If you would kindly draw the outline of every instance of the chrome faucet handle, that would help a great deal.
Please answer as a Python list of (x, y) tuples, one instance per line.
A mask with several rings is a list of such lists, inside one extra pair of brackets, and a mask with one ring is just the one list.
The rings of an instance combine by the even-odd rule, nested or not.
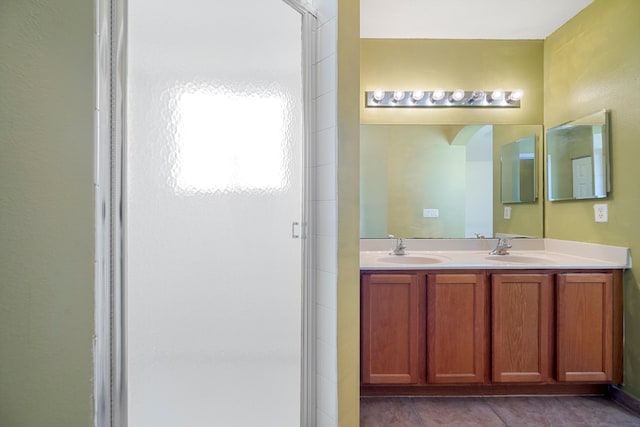
[(499, 240), (499, 244), (501, 244), (501, 246), (506, 248), (510, 248), (513, 246), (508, 242), (512, 239), (505, 237), (500, 237)]
[(506, 237), (500, 237), (499, 236), (497, 246), (488, 254), (493, 255), (508, 255), (508, 249), (512, 248), (512, 245), (507, 240), (511, 240)]
[(404, 243), (404, 239), (390, 234), (389, 233), (388, 237), (394, 239), (396, 239), (396, 247), (399, 247), (406, 248), (406, 246)]
[(392, 234), (388, 235), (389, 238), (396, 239), (396, 244), (394, 248), (392, 248), (390, 254), (395, 255), (405, 255), (406, 243), (405, 245), (404, 240), (405, 239), (396, 237)]

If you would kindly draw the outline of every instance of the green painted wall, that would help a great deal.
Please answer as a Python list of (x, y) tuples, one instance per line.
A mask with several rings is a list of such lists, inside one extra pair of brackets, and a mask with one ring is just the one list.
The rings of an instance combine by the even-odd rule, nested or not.
[[(445, 133), (448, 128), (443, 126), (393, 125), (362, 125), (360, 134), (361, 170), (360, 195), (361, 207), (361, 237), (385, 238), (390, 234), (407, 238), (423, 237), (436, 238), (463, 238), (465, 234), (465, 199), (466, 147), (462, 145), (451, 145), (451, 140)], [(423, 208), (438, 208), (441, 215), (437, 218), (423, 218)]]
[[(640, 116), (640, 53), (640, 2), (625, 0), (597, 0), (544, 41), (544, 124), (547, 128), (606, 108), (611, 111), (611, 136), (612, 192), (606, 202), (609, 206), (609, 223), (595, 223), (593, 205), (596, 201), (545, 202), (545, 233), (547, 237), (627, 246), (631, 248), (634, 265), (640, 265), (640, 192), (638, 188), (640, 173), (638, 162), (640, 158), (640, 127), (638, 123)], [(625, 274), (624, 292), (625, 318), (625, 390), (640, 399), (640, 297), (640, 285), (633, 269)]]
[[(543, 124), (548, 128), (607, 107), (612, 113), (612, 161), (613, 191), (608, 199), (610, 222), (605, 224), (593, 222), (593, 201), (544, 202), (545, 217), (544, 232), (547, 237), (627, 246), (631, 248), (635, 265), (640, 265), (640, 228), (636, 222), (640, 215), (640, 193), (637, 188), (640, 170), (635, 163), (640, 159), (640, 128), (637, 124), (639, 116), (640, 68), (640, 2), (625, 0), (597, 0), (544, 41), (422, 40), (361, 40), (360, 85), (361, 123), (442, 124), (475, 124), (490, 123)], [(517, 72), (529, 77), (528, 83), (519, 85), (526, 93), (520, 114), (492, 112), (440, 110), (402, 111), (391, 116), (389, 109), (365, 110), (363, 92), (380, 87), (410, 90), (434, 81), (447, 88), (455, 86), (489, 87), (506, 73)], [(625, 273), (625, 390), (640, 399), (640, 309), (640, 285), (633, 270)], [(356, 17), (339, 15), (343, 25), (358, 25)], [(342, 308), (358, 310), (354, 303)], [(342, 81), (353, 83), (349, 69), (349, 77)], [(502, 204), (493, 208), (502, 214)], [(543, 199), (544, 193), (540, 188), (538, 198)], [(339, 181), (339, 187), (349, 185)], [(512, 78), (508, 84), (517, 84)], [(344, 78), (340, 69), (339, 80)]]
[(60, 0), (52, 2), (33, 0), (1, 0), (0, 5), (0, 243), (0, 412), (0, 425), (8, 427), (86, 427), (93, 423), (92, 346), (94, 305), (93, 300), (94, 209), (93, 196), (93, 57), (94, 17), (93, 2), (80, 0)]
[[(538, 137), (538, 154), (542, 155), (543, 89), (543, 50), (544, 44), (542, 40), (441, 40), (419, 39), (361, 39), (360, 74), (360, 120), (362, 124), (453, 124), (457, 125), (480, 124), (506, 125), (494, 127), (494, 165), (499, 165), (499, 146), (521, 137), (534, 130)], [(432, 89), (434, 85), (449, 89), (460, 87), (465, 89), (480, 88), (488, 90), (498, 87), (507, 89), (524, 88), (525, 94), (520, 109), (404, 109), (400, 110), (365, 108), (364, 91), (378, 88), (411, 90), (417, 88)], [(503, 220), (503, 205), (500, 201), (499, 167), (494, 167), (494, 232), (542, 236), (542, 192), (535, 204), (512, 205), (512, 220)], [(538, 166), (540, 190), (542, 187), (542, 161)]]
[[(362, 39), (360, 63), (360, 119), (363, 124), (389, 124), (393, 123), (412, 124), (542, 124), (543, 114), (543, 40), (442, 40), (420, 39)], [(459, 87), (466, 90), (482, 89), (491, 90), (500, 87), (506, 90), (522, 88), (525, 94), (519, 109), (444, 108), (436, 109), (411, 109), (365, 108), (364, 92), (380, 88), (388, 90), (413, 90), (419, 88), (430, 90), (438, 87), (451, 90)]]

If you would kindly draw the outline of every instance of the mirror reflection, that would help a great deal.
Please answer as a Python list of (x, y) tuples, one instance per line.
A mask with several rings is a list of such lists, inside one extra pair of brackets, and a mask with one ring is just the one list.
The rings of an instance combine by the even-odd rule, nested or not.
[(609, 115), (606, 109), (582, 118), (547, 130), (546, 136), (547, 160), (547, 196), (550, 201), (584, 199), (605, 198), (610, 190), (609, 167), (609, 128), (608, 123)]
[(501, 184), (501, 201), (504, 203), (528, 203), (535, 202), (537, 197), (536, 186), (536, 150), (535, 152), (536, 139), (535, 135), (531, 135), (512, 142), (501, 147), (500, 152)]
[[(503, 219), (503, 205), (500, 199), (500, 155), (502, 146), (530, 135), (542, 138), (542, 125), (444, 125), (362, 124), (361, 128), (360, 159), (360, 238), (385, 238), (390, 234), (407, 238), (474, 238), (478, 235), (493, 237), (497, 232), (523, 236), (542, 237), (542, 206), (540, 202), (513, 207), (510, 219)], [(536, 179), (542, 175), (537, 170)], [(537, 143), (535, 150), (542, 150)]]

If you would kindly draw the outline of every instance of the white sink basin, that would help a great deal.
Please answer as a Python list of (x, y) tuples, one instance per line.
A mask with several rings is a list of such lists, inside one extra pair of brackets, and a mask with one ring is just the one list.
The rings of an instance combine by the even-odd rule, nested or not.
[(533, 256), (527, 255), (514, 255), (509, 254), (505, 255), (490, 255), (486, 257), (487, 260), (494, 261), (513, 263), (528, 264), (553, 264), (553, 261), (548, 258), (544, 257)]
[(399, 264), (411, 264), (415, 265), (432, 264), (442, 263), (444, 259), (436, 257), (431, 256), (411, 255), (389, 255), (382, 257), (378, 258), (377, 261), (381, 262)]

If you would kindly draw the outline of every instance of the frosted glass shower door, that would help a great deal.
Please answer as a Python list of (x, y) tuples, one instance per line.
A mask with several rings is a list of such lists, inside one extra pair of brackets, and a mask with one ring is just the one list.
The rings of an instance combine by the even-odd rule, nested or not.
[(127, 5), (127, 47), (125, 172), (126, 348), (127, 417), (129, 427), (300, 426), (303, 240), (291, 236), (301, 231), (293, 224), (303, 222), (303, 126), (302, 15), (282, 0), (128, 0)]

